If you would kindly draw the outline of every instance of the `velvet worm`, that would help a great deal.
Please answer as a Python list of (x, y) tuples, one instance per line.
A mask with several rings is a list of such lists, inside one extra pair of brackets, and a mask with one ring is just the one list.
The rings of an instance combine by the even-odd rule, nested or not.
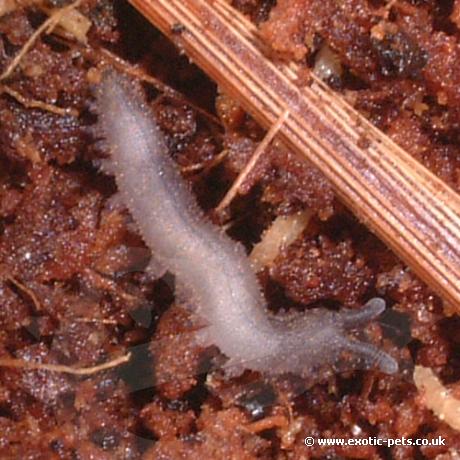
[(373, 298), (359, 311), (343, 309), (337, 312), (321, 308), (292, 313), (273, 314), (268, 311), (258, 280), (241, 245), (233, 241), (220, 229), (207, 220), (169, 155), (163, 134), (159, 130), (137, 83), (113, 71), (106, 71), (95, 93), (99, 127), (111, 154), (102, 167), (106, 172), (114, 175), (122, 200), (128, 208), (156, 262), (176, 276), (179, 293), (188, 299), (206, 325), (196, 332), (196, 340), (201, 346), (216, 345), (228, 359), (225, 368), (228, 375), (236, 375), (247, 369), (273, 374), (292, 373), (309, 375), (325, 365), (335, 367), (345, 360), (350, 364), (346, 367), (377, 367), (387, 373), (395, 373), (398, 365), (393, 358), (373, 345), (354, 339), (349, 333), (377, 317), (385, 309), (385, 302), (379, 298)]

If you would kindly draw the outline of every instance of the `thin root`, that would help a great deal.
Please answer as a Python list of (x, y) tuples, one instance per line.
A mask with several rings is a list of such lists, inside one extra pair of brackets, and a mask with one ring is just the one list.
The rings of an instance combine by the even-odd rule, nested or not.
[(73, 117), (78, 117), (79, 113), (76, 109), (72, 108), (64, 108), (38, 100), (32, 99), (27, 98), (18, 92), (9, 87), (5, 85), (0, 85), (0, 92), (7, 94), (15, 99), (26, 108), (36, 108), (53, 113), (58, 115), (63, 116), (69, 115)]
[(201, 170), (208, 171), (216, 166), (222, 162), (228, 155), (229, 151), (225, 149), (220, 152), (220, 153), (210, 160), (194, 164), (187, 166), (181, 167), (181, 171), (186, 173), (191, 172), (199, 171)]
[(39, 300), (34, 291), (29, 288), (21, 282), (15, 278), (9, 275), (5, 278), (18, 288), (18, 289), (22, 291), (29, 296), (32, 300), (34, 304), (36, 310), (38, 311), (42, 310), (41, 302)]
[(142, 70), (132, 65), (121, 58), (115, 55), (105, 48), (101, 48), (99, 52), (106, 58), (109, 60), (112, 65), (125, 73), (134, 77), (151, 85), (160, 92), (171, 97), (177, 98), (183, 101), (194, 110), (216, 125), (221, 126), (220, 120), (202, 108), (196, 105), (187, 99), (186, 99), (184, 95), (167, 85), (160, 80), (146, 73)]
[(274, 125), (270, 129), (257, 147), (249, 161), (240, 173), (235, 181), (215, 210), (219, 214), (227, 207), (236, 196), (241, 186), (259, 159), (273, 139), (283, 124), (287, 119), (289, 115), (289, 111), (287, 108), (280, 116)]
[(53, 372), (64, 373), (76, 375), (91, 375), (123, 364), (129, 361), (132, 353), (128, 353), (124, 355), (102, 364), (86, 368), (79, 368), (63, 365), (31, 362), (20, 359), (10, 358), (0, 358), (0, 367), (6, 367), (30, 370), (45, 370)]
[(51, 33), (63, 16), (71, 10), (78, 7), (82, 2), (84, 0), (76, 0), (75, 2), (61, 9), (56, 11), (41, 24), (30, 37), (2, 74), (0, 76), (0, 81), (7, 79), (13, 72), (23, 58), (28, 52), (43, 33)]
[(117, 325), (118, 323), (115, 319), (100, 318), (80, 317), (75, 319), (76, 322), (87, 323), (95, 323), (109, 325)]

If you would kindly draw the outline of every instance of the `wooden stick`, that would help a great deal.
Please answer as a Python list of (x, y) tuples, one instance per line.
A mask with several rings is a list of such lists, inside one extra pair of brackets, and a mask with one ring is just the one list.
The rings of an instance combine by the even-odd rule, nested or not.
[(460, 312), (460, 198), (453, 190), (377, 129), (330, 89), (312, 76), (313, 84), (301, 89), (296, 85), (296, 69), (288, 66), (278, 67), (261, 53), (262, 46), (251, 24), (223, 0), (129, 0), (132, 4), (173, 41), (232, 97), (236, 99), (259, 123), (267, 128), (274, 124), (288, 107), (289, 117), (280, 128), (278, 136), (289, 147), (317, 167), (329, 180), (337, 194), (350, 209), (426, 282)]

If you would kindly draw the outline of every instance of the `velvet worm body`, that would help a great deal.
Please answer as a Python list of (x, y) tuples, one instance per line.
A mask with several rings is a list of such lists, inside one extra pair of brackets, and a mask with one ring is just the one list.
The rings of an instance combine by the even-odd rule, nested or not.
[(268, 311), (257, 278), (241, 245), (233, 241), (222, 231), (206, 219), (170, 157), (162, 134), (158, 128), (137, 84), (115, 72), (111, 71), (105, 73), (96, 93), (99, 126), (110, 150), (110, 158), (105, 161), (103, 169), (114, 176), (122, 199), (131, 213), (147, 246), (151, 249), (154, 260), (175, 275), (180, 293), (189, 299), (207, 325), (195, 333), (199, 345), (215, 345), (229, 358), (225, 368), (228, 374), (234, 375), (248, 369), (274, 374), (289, 372), (305, 375), (313, 372), (326, 364), (334, 366), (347, 354), (352, 367), (378, 367), (386, 373), (396, 373), (397, 365), (394, 359), (371, 344), (361, 342), (349, 337), (349, 331), (370, 321), (384, 310), (385, 302), (378, 298), (371, 299), (360, 311), (343, 310), (335, 312), (320, 308), (300, 313), (273, 315)]

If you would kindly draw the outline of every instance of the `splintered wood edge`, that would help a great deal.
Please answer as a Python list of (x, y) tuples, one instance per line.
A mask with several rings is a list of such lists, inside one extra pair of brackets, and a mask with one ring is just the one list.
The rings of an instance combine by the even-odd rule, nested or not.
[(312, 75), (312, 84), (302, 88), (296, 85), (297, 70), (295, 66), (277, 66), (261, 52), (263, 48), (252, 24), (223, 0), (129, 0), (143, 15), (166, 35), (232, 97), (236, 99), (260, 124), (268, 129), (288, 110), (290, 115), (279, 128), (278, 137), (290, 148), (320, 170), (329, 180), (337, 194), (362, 222), (380, 238), (432, 288), (458, 311), (460, 307), (460, 198), (452, 189), (371, 124), (345, 101)]

